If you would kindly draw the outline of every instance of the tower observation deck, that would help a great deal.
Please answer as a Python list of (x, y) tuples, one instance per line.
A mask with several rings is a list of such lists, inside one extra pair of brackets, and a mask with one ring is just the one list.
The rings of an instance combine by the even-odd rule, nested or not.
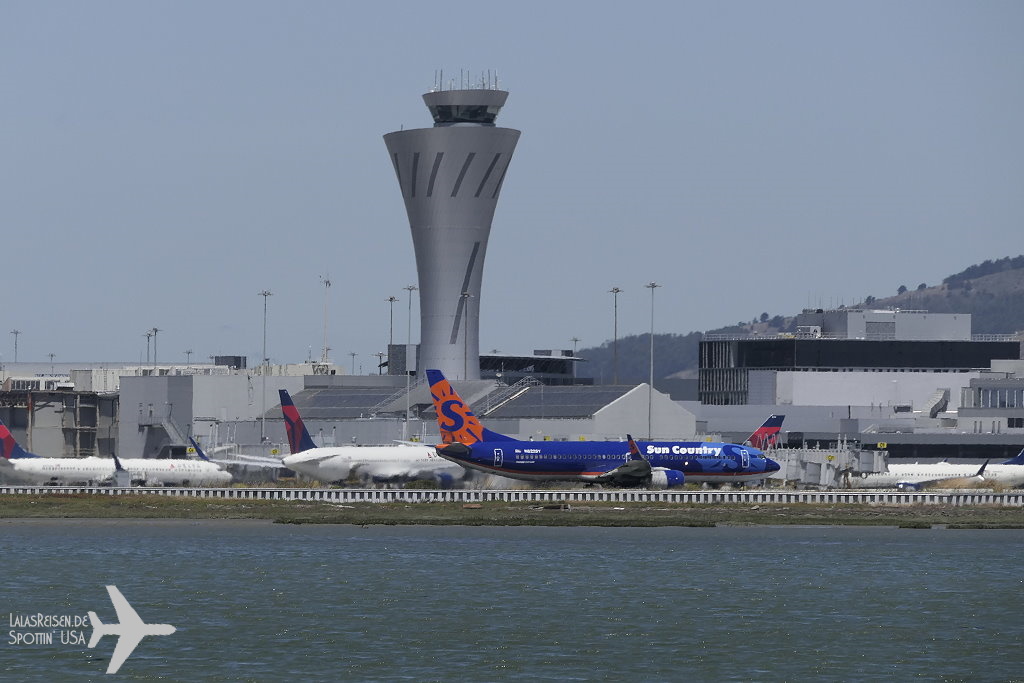
[(432, 128), (404, 130), (387, 134), (383, 137), (394, 167), (407, 212), (414, 245), (420, 293), (421, 329), (420, 357), (416, 369), (438, 368), (450, 379), (479, 379), (479, 316), (483, 265), (491, 224), (504, 178), (521, 131), (495, 126), (495, 120), (508, 95), (506, 91), (482, 88), (432, 91), (422, 96), (435, 122)]

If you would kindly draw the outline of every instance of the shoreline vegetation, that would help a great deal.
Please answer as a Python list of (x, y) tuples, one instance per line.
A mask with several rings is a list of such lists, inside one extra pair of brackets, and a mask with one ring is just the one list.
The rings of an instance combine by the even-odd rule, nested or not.
[(1024, 529), (1024, 509), (992, 505), (979, 506), (826, 504), (735, 504), (554, 502), (545, 504), (518, 502), (451, 503), (447, 502), (341, 504), (326, 502), (181, 498), (152, 495), (101, 496), (86, 494), (46, 494), (42, 495), (0, 495), (0, 520), (33, 519), (91, 519), (266, 520), (278, 523), (303, 524), (515, 526), (692, 527), (779, 525), (890, 526), (905, 528)]

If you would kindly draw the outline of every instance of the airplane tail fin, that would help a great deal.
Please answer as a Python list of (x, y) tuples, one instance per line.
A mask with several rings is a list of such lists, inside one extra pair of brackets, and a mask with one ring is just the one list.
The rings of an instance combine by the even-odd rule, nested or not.
[(93, 630), (90, 640), (88, 644), (88, 648), (94, 648), (100, 640), (106, 633), (103, 622), (99, 618), (95, 612), (91, 611), (88, 614)]
[(1007, 465), (1024, 465), (1024, 448), (1018, 455), (1012, 458), (1000, 464)]
[(515, 441), (512, 438), (492, 431), (483, 426), (467, 404), (463, 400), (440, 371), (435, 369), (427, 369), (426, 373), (443, 443), (452, 443), (457, 442), (468, 445), (483, 441)]
[(39, 456), (24, 450), (16, 441), (7, 426), (0, 422), (0, 455), (6, 460), (25, 458), (35, 458)]
[(786, 415), (775, 415), (773, 414), (756, 430), (750, 435), (746, 441), (752, 446), (761, 450), (765, 450), (776, 445), (781, 428)]
[(633, 437), (629, 434), (627, 434), (627, 440), (629, 448), (629, 460), (646, 460), (643, 456)]
[(287, 390), (279, 389), (282, 413), (284, 418), (289, 444), (290, 453), (295, 454), (312, 449), (317, 448), (304, 424), (302, 419)]
[(211, 462), (209, 458), (203, 451), (197, 442), (191, 437), (189, 437), (189, 440), (195, 450), (197, 457), (202, 460), (207, 462)]
[(115, 466), (115, 472), (124, 472), (125, 470), (116, 454), (112, 454)]

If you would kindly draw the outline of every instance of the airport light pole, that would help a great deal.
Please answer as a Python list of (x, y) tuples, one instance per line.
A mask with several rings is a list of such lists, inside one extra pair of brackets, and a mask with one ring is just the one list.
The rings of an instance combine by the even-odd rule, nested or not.
[(652, 412), (653, 390), (654, 366), (654, 295), (655, 291), (660, 285), (653, 281), (644, 286), (651, 290), (651, 316), (650, 339), (650, 359), (648, 417), (648, 440), (652, 440)]
[(394, 313), (394, 303), (399, 300), (396, 296), (391, 296), (386, 300), (389, 304), (389, 343), (387, 351), (388, 364), (389, 368), (389, 374), (392, 374), (391, 361), (390, 353), (393, 345)]
[(147, 346), (146, 365), (148, 366), (150, 363), (150, 345), (153, 335), (152, 329), (145, 331), (144, 335), (147, 339)]
[(409, 414), (411, 409), (409, 357), (411, 346), (411, 305), (414, 291), (418, 290), (417, 285), (409, 285), (404, 288), (408, 293), (407, 337), (407, 344), (405, 352), (404, 370), (406, 378), (406, 404), (405, 419), (403, 427), (403, 440), (408, 440)]
[(576, 365), (577, 347), (577, 343), (582, 340), (575, 336), (570, 339), (573, 343), (572, 377), (575, 383), (576, 373)]
[(351, 374), (355, 376), (355, 359), (357, 355), (356, 352), (348, 352), (351, 357)]
[(619, 381), (618, 378), (618, 363), (617, 340), (617, 300), (618, 294), (623, 290), (618, 287), (614, 287), (608, 291), (613, 294), (613, 384), (617, 385)]
[(55, 354), (51, 352), (51, 353), (48, 354), (51, 364), (51, 375), (55, 374), (53, 362), (54, 360)]
[(187, 367), (190, 367), (190, 358), (193, 352), (193, 350), (192, 349), (188, 349), (184, 352), (186, 355), (186, 363)]
[(11, 333), (14, 337), (14, 362), (17, 363), (18, 361), (18, 338), (21, 333), (21, 331), (17, 329), (12, 329)]
[(329, 290), (331, 286), (331, 282), (327, 276), (320, 276), (325, 288), (324, 313), (324, 341), (321, 362), (325, 365), (328, 361), (328, 353), (329, 349), (328, 342), (328, 306)]
[(261, 405), (261, 445), (266, 441), (265, 428), (266, 400), (266, 377), (269, 367), (269, 358), (267, 357), (266, 344), (267, 314), (268, 297), (273, 295), (271, 291), (266, 289), (259, 292), (258, 295), (264, 297), (263, 314), (263, 326), (262, 367), (262, 387), (261, 392), (262, 396)]
[(157, 364), (157, 333), (162, 330), (154, 326), (150, 331), (152, 333), (153, 341), (153, 365), (156, 366)]

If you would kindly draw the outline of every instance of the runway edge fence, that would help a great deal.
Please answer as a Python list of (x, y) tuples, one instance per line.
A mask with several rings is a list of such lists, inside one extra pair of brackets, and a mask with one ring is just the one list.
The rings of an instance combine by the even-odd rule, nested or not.
[(924, 505), (1024, 507), (1024, 492), (997, 493), (993, 492), (906, 492), (884, 491), (862, 492), (781, 491), (775, 490), (745, 491), (660, 491), (638, 490), (509, 490), (329, 489), (247, 488), (177, 488), (58, 486), (7, 486), (0, 486), (0, 495), (153, 495), (207, 499), (272, 500), (341, 503), (418, 503), (445, 502), (468, 503), (499, 502), (572, 503), (600, 502), (611, 503), (744, 504), (797, 504)]

